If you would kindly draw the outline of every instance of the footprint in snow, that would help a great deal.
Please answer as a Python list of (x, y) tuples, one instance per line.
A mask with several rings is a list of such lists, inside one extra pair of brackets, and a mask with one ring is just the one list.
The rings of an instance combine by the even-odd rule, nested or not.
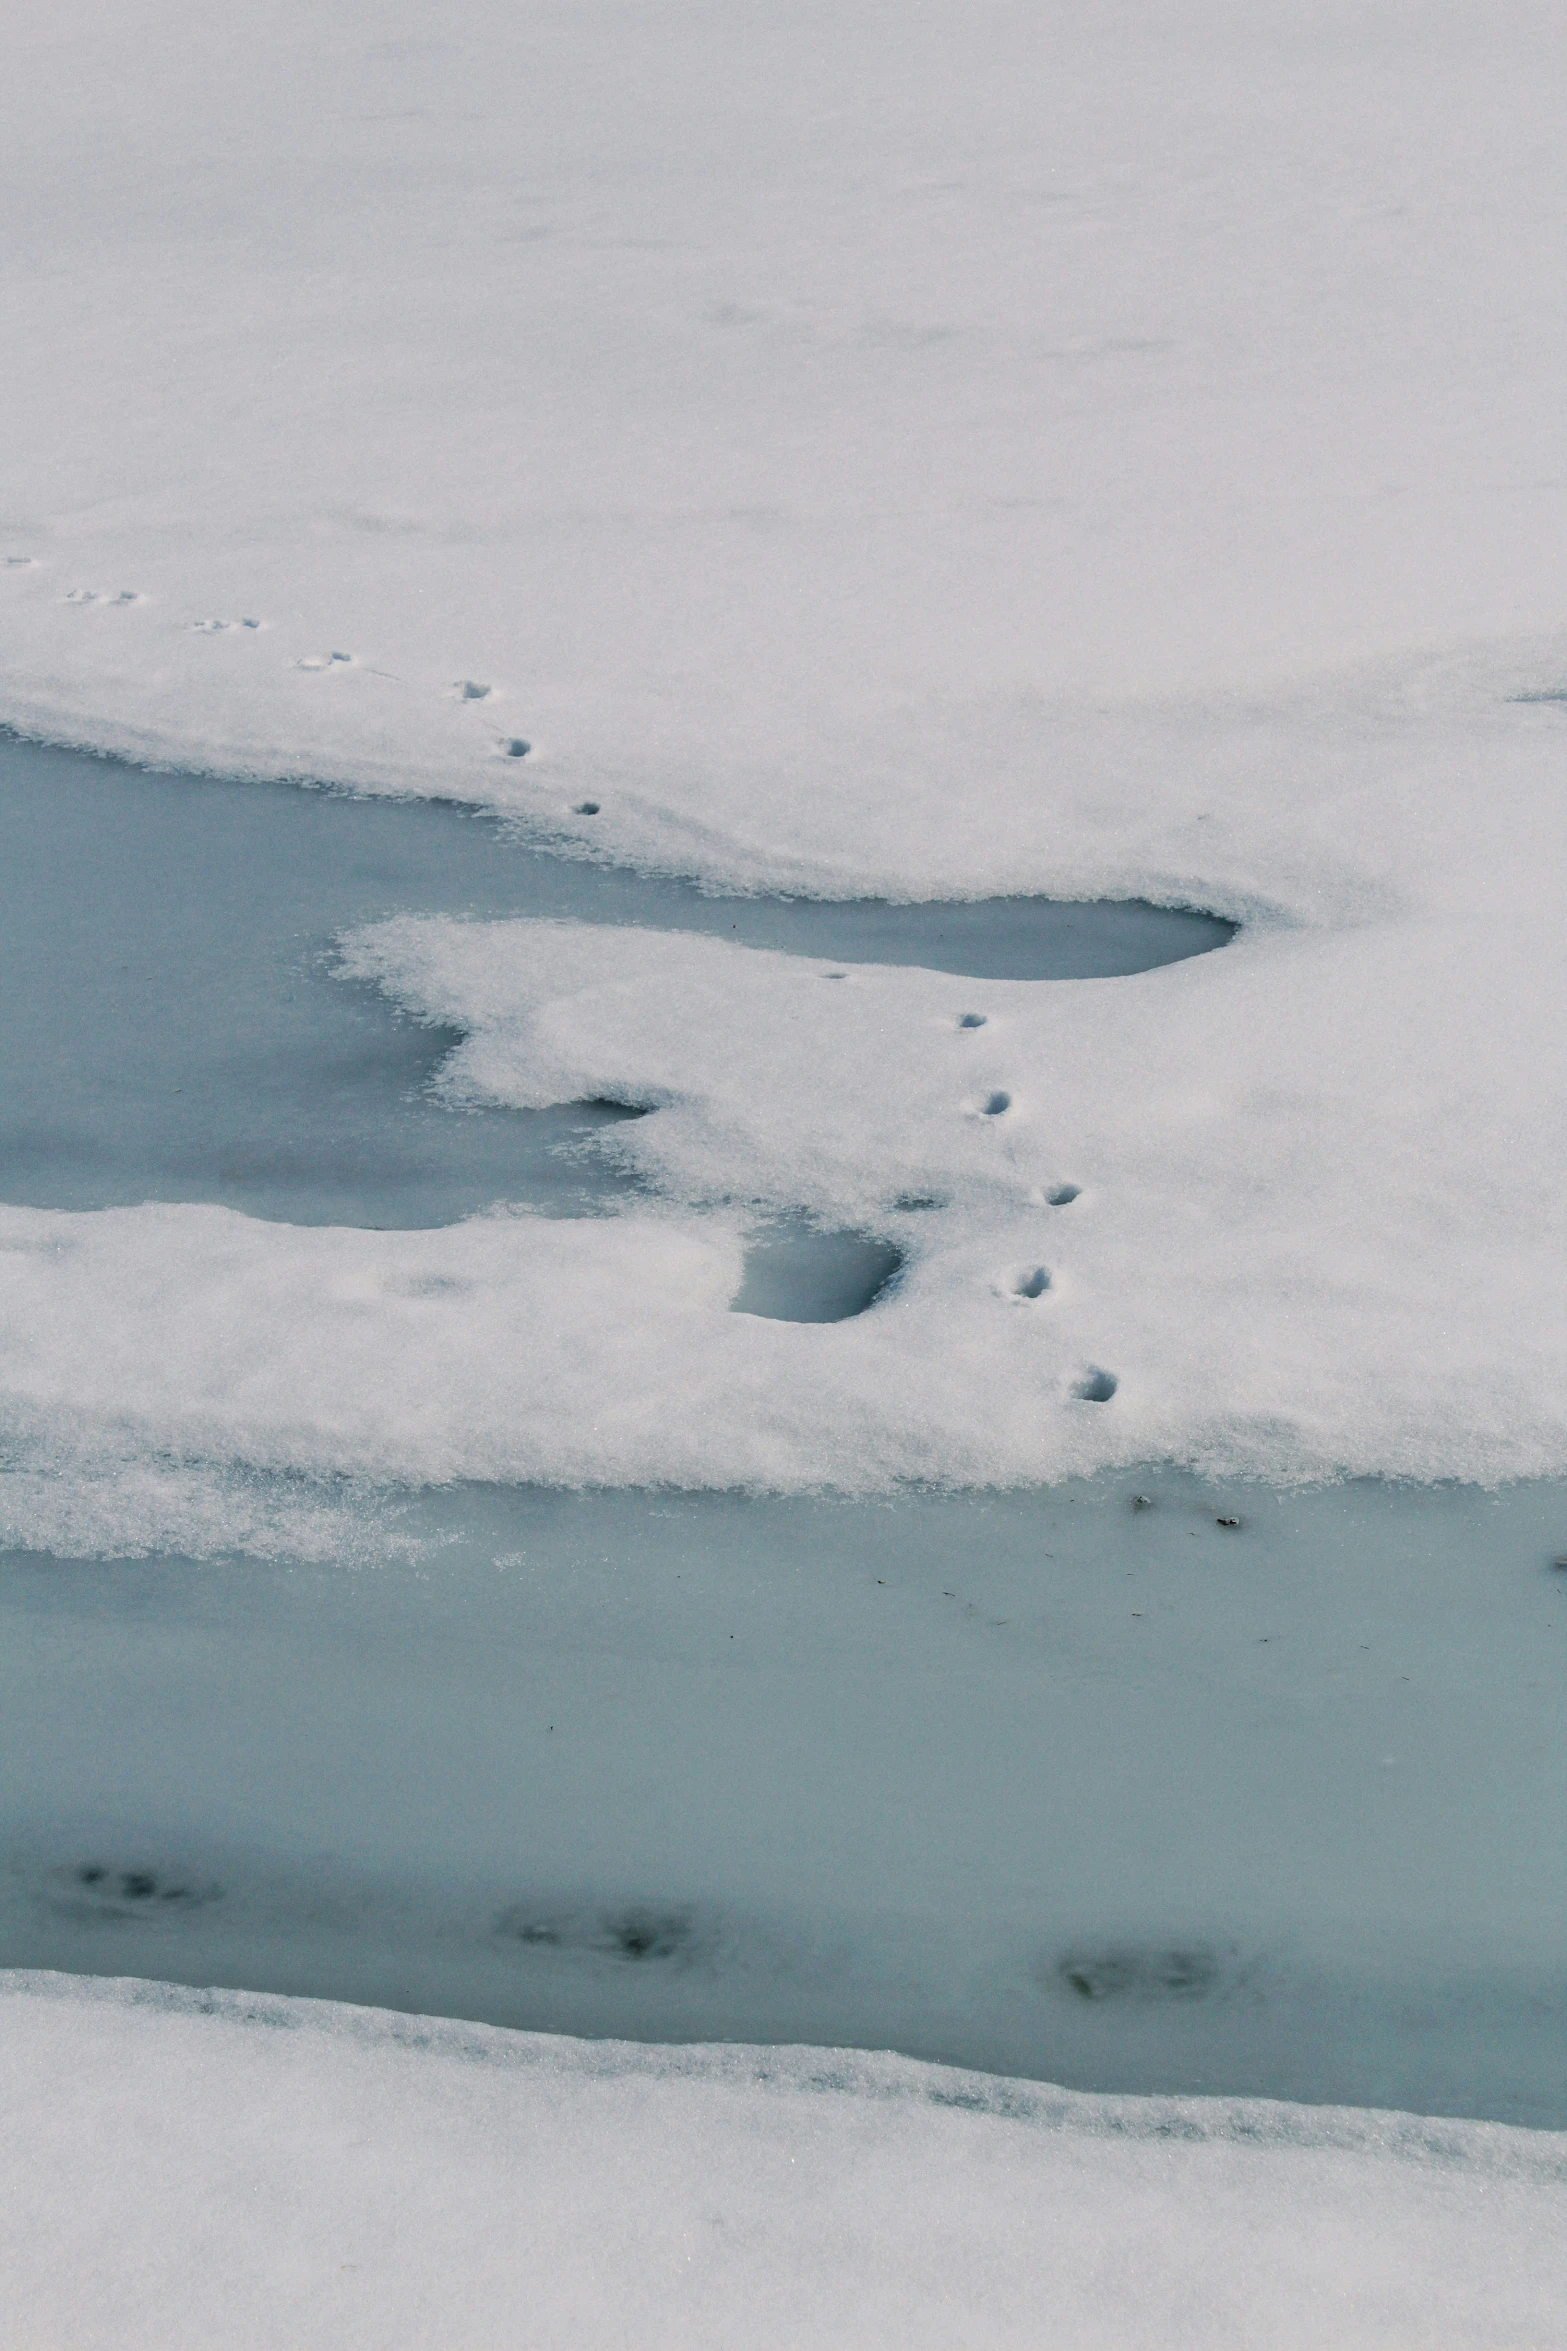
[(493, 689), (487, 684), (470, 680), (462, 680), (454, 683), (451, 692), (456, 699), (465, 702), (477, 702), (489, 698)]
[(67, 592), (63, 600), (79, 605), (129, 606), (144, 600), (139, 592), (129, 590), (105, 591), (78, 588)]
[(264, 625), (257, 618), (244, 617), (236, 619), (210, 618), (193, 621), (189, 625), (193, 632), (211, 634), (238, 631), (257, 631)]
[(334, 651), (328, 654), (307, 656), (299, 660), (296, 666), (302, 670), (313, 672), (326, 672), (338, 667), (352, 666), (355, 658), (347, 652)]

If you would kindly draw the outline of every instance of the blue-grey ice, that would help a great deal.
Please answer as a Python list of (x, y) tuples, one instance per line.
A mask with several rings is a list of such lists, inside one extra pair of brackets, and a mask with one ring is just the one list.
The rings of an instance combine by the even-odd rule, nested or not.
[(154, 773), (0, 736), (0, 1199), (76, 1211), (145, 1201), (208, 1201), (300, 1225), (438, 1226), (497, 1202), (523, 1202), (551, 1214), (580, 1215), (638, 1188), (626, 1166), (592, 1146), (641, 1106), (603, 1096), (524, 1111), (438, 1105), (427, 1084), (461, 1032), (400, 1017), (378, 991), (333, 979), (333, 943), (341, 931), (390, 914), (522, 915), (700, 933), (832, 963), (885, 963), (1032, 980), (1125, 974), (1214, 948), (1234, 926), (1199, 913), (1135, 903), (1078, 904), (1037, 898), (940, 904), (712, 896), (689, 884), (552, 854), (471, 809)]
[(260, 1987), (576, 2034), (857, 2044), (1102, 2090), (1245, 2093), (1567, 2126), (1567, 1998), (1559, 1958), (1567, 1879), (1567, 1765), (1559, 1735), (1567, 1490), (1547, 1483), (1501, 1495), (1363, 1484), (1291, 1495), (1151, 1473), (1042, 1491), (873, 1503), (472, 1488), (421, 1500), (364, 1497), (359, 1543), (320, 1563), (11, 1557), (0, 1571), (0, 1963)]

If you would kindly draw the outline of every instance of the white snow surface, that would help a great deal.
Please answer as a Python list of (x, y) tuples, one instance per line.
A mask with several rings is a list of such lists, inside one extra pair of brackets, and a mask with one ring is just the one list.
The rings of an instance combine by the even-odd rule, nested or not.
[[(1230, 949), (1135, 979), (1020, 987), (861, 967), (830, 987), (813, 964), (692, 939), (399, 923), (352, 944), (353, 967), (471, 1031), (453, 1085), (504, 1102), (616, 1091), (663, 1107), (621, 1141), (669, 1185), (669, 1204), (582, 1226), (498, 1218), (436, 1234), (304, 1233), (194, 1207), (3, 1217), (0, 1360), (22, 1535), (63, 1524), (48, 1482), (69, 1461), (87, 1519), (130, 1461), (140, 1531), (197, 1461), (368, 1473), (781, 1484), (1038, 1479), (1154, 1454), (1281, 1478), (1363, 1471), (1494, 1479), (1567, 1467), (1561, 990), (1567, 656), (1563, 617), (1561, 12), (1545, 0), (1246, 0), (899, 9), (864, 0), (630, 7), (284, 0), (252, 17), (151, 0), (80, 19), (15, 0), (0, 111), (7, 194), (0, 717), (45, 736), (189, 766), (486, 801), (569, 846), (725, 883), (846, 895), (1146, 894), (1243, 918)], [(860, 1321), (813, 1329), (729, 1316), (748, 1202), (871, 1224), (907, 1188), (936, 1191), (900, 1291)], [(180, 1486), (170, 1526), (222, 1504)], [(1108, 1404), (1072, 1392), (1096, 1368), (1120, 1382)]]
[(565, 2040), (297, 2000), (14, 1973), (0, 1978), (7, 2089), (0, 2166), (8, 2341), (22, 2351), (341, 2346), (645, 2346), (1050, 2347), (1079, 2351), (1531, 2346), (1558, 2341), (1567, 2228), (1567, 2137), (1490, 2125), (1252, 2101), (1085, 2096), (871, 2054), (743, 2047), (675, 2049)]

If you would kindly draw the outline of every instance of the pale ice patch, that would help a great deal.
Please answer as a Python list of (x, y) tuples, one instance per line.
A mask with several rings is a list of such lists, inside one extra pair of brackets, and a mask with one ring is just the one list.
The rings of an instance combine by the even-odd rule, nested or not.
[(1208, 2351), (1244, 2347), (1534, 2346), (1555, 2338), (1567, 2237), (1567, 2142), (1559, 2134), (1247, 2101), (1089, 2097), (886, 2057), (797, 2049), (669, 2049), (551, 2039), (301, 2001), (12, 1973), (0, 1981), (9, 2080), (3, 2166), (8, 2322), (18, 2341), (177, 2351), (372, 2341), (393, 2351), (465, 2341), (704, 2346), (1061, 2346), (1063, 2351)]
[(1226, 2092), (1402, 2107), (1557, 2127), (1567, 2121), (1567, 2008), (1558, 1925), (1567, 1896), (1567, 1766), (1557, 1737), (1567, 1495), (1559, 1481), (1491, 1496), (1449, 1486), (1213, 1487), (1142, 1467), (1132, 1476), (1025, 1491), (872, 1500), (472, 1486), (415, 1497), (315, 1488), (317, 1565), (277, 1555), (312, 1489), (236, 1478), (184, 1540), (223, 1539), (222, 1502), (261, 1530), (249, 1555), (0, 1558), (0, 1955), (6, 1963), (313, 1994), (576, 2034), (857, 2044), (1104, 2090)]

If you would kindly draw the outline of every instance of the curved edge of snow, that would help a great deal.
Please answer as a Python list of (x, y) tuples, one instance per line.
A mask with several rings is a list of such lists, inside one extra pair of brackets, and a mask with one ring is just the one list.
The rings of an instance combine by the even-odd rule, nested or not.
[(1245, 2096), (1146, 2095), (1087, 2092), (879, 2051), (805, 2044), (657, 2043), (551, 2034), (312, 1998), (219, 1987), (195, 1987), (140, 1977), (86, 1977), (39, 1969), (0, 1970), (0, 2003), (35, 2001), (102, 2013), (209, 2020), (239, 2028), (309, 2035), (340, 2049), (431, 2059), (533, 2079), (702, 2083), (776, 2097), (849, 2098), (902, 2108), (952, 2110), (1095, 2139), (1368, 2152), (1413, 2163), (1483, 2165), (1487, 2175), (1567, 2186), (1567, 2134), (1487, 2121), (1365, 2107), (1318, 2105)]
[(0, 2173), (14, 2341), (128, 2346), (478, 2343), (1128, 2345), (1522, 2343), (1546, 2340), (1567, 2232), (1567, 2134), (1242, 2099), (1096, 2097), (881, 2055), (804, 2048), (656, 2047), (578, 2041), (274, 1996), (15, 1972), (0, 1977), (10, 2094)]

